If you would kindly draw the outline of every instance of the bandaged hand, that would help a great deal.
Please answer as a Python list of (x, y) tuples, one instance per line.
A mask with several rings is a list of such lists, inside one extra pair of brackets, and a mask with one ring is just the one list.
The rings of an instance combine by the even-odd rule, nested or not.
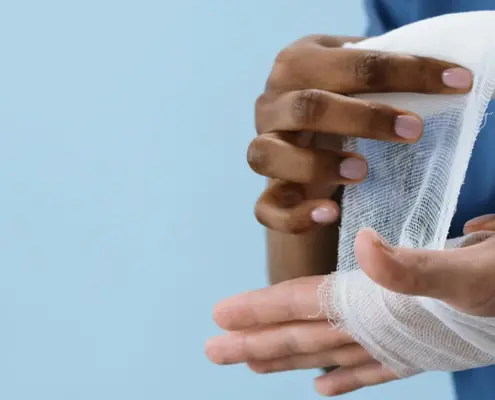
[[(324, 276), (297, 279), (225, 300), (217, 305), (214, 312), (214, 319), (220, 327), (229, 332), (225, 335), (214, 338), (207, 343), (206, 352), (209, 358), (217, 364), (246, 363), (255, 372), (264, 373), (335, 366), (341, 367), (316, 379), (316, 390), (323, 395), (332, 396), (352, 391), (363, 387), (387, 382), (399, 378), (394, 372), (377, 361), (358, 343), (349, 335), (333, 327), (322, 313), (317, 293)], [(491, 317), (495, 316), (495, 238), (489, 238), (481, 243), (463, 248), (441, 251), (391, 248), (376, 232), (366, 229), (361, 231), (356, 240), (356, 253), (363, 271), (377, 284), (396, 293), (429, 297), (441, 301), (468, 315)], [(489, 215), (467, 222), (464, 233), (473, 233), (483, 231), (495, 231), (495, 216)], [(408, 315), (404, 315), (404, 320), (408, 320)], [(491, 345), (495, 349), (495, 340)]]
[(317, 294), (318, 286), (323, 282), (324, 276), (314, 276), (295, 279), (266, 288), (232, 297), (219, 303), (214, 309), (214, 321), (229, 333), (210, 339), (206, 345), (206, 354), (213, 363), (224, 365), (245, 363), (256, 373), (270, 373), (293, 370), (340, 366), (340, 368), (321, 376), (314, 381), (318, 393), (328, 396), (338, 395), (367, 386), (382, 383), (396, 379), (396, 375), (376, 361), (350, 336), (332, 327), (324, 314), (320, 312), (320, 304)]

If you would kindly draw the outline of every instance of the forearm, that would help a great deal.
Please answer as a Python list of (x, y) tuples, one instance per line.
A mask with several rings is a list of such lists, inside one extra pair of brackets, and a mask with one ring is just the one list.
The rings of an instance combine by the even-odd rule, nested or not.
[(267, 230), (268, 268), (270, 283), (272, 284), (303, 276), (327, 274), (335, 270), (337, 257), (338, 227), (335, 225), (327, 227), (324, 227), (308, 233), (297, 235), (288, 234)]

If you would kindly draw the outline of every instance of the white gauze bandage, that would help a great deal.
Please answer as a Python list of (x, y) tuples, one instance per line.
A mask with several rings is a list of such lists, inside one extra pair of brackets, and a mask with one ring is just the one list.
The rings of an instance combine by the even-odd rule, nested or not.
[(359, 153), (367, 158), (369, 165), (369, 176), (364, 183), (348, 186), (344, 189), (337, 272), (329, 276), (320, 293), (325, 310), (341, 329), (349, 333), (378, 360), (402, 377), (429, 370), (456, 371), (495, 363), (495, 318), (482, 318), (465, 315), (438, 301), (426, 298), (396, 294), (377, 285), (360, 270), (354, 255), (355, 236), (361, 228), (372, 227), (394, 246), (440, 250), (445, 248), (449, 229), (476, 137), (484, 121), (486, 109), (495, 89), (495, 12), (485, 11), (447, 15), (417, 22), (380, 36), (347, 46), (353, 48), (384, 51), (433, 58), (461, 65), (474, 73), (474, 87), (467, 95), (379, 94), (358, 95), (354, 97), (382, 103), (417, 113), (424, 119), (424, 136), (417, 144), (408, 145), (351, 138), (345, 143), (345, 150)]

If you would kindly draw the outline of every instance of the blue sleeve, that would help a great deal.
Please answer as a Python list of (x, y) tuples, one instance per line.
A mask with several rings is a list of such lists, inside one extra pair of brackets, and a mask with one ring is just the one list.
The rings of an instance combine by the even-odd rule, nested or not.
[(398, 24), (392, 17), (393, 12), (390, 8), (390, 4), (389, 4), (384, 0), (364, 0), (365, 9), (367, 14), (368, 20), (368, 25), (366, 33), (367, 36), (376, 36), (397, 28)]

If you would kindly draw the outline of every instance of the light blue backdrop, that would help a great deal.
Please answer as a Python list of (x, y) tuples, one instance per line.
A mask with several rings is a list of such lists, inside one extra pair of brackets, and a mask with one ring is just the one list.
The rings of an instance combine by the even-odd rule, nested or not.
[[(210, 400), (317, 399), (312, 382), (315, 372), (259, 377), (242, 367), (219, 368), (208, 363), (203, 354), (203, 341), (218, 332), (210, 319), (212, 305), (222, 297), (265, 285), (263, 232), (250, 212), (264, 181), (248, 170), (245, 160), (246, 147), (253, 136), (253, 101), (261, 89), (277, 49), (307, 33), (360, 34), (364, 21), (359, 0), (270, 0), (232, 1), (102, 0), (66, 1), (4, 0), (0, 7), (0, 398), (7, 400), (49, 400), (206, 399)], [(449, 377), (437, 374), (360, 392), (347, 399), (450, 399)]]

